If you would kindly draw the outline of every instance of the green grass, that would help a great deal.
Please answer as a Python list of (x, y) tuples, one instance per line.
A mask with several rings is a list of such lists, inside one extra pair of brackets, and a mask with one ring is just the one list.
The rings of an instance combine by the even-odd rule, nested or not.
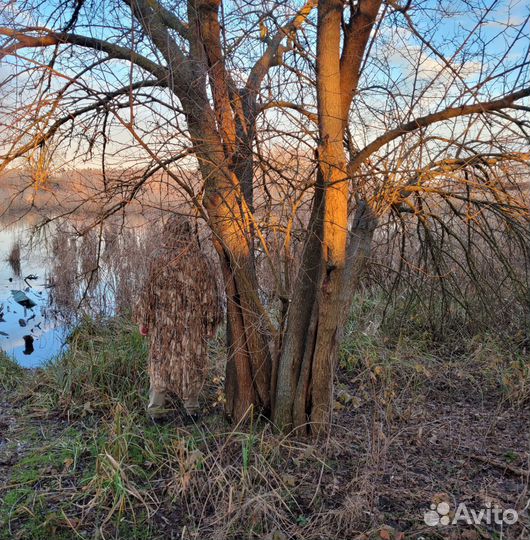
[(10, 484), (33, 484), (41, 479), (42, 471), (46, 470), (50, 474), (63, 472), (74, 473), (82, 455), (90, 450), (87, 444), (83, 439), (82, 434), (74, 428), (68, 428), (61, 433), (50, 436), (50, 442), (43, 444), (42, 439), (35, 431), (29, 430), (25, 440), (36, 446), (33, 450), (28, 453), (13, 466), (10, 479)]
[[(100, 321), (85, 320), (71, 334), (67, 352), (28, 378), (28, 384), (15, 388), (19, 379), (14, 376), (25, 374), (13, 363), (5, 364), (13, 374), (11, 386), (26, 402), (26, 412), (44, 420), (38, 431), (30, 420), (21, 426), (26, 447), (24, 456), (11, 467), (8, 482), (12, 494), (7, 498), (0, 492), (0, 531), (17, 531), (21, 538), (35, 539), (72, 537), (71, 523), (76, 524), (76, 531), (93, 531), (96, 524), (101, 530), (120, 538), (155, 538), (151, 522), (154, 511), (160, 505), (162, 480), (174, 476), (175, 490), (189, 489), (188, 484), (192, 476), (204, 469), (201, 457), (208, 437), (201, 428), (176, 429), (174, 425), (154, 425), (145, 415), (148, 381), (147, 372), (147, 342), (139, 334), (135, 325), (122, 318)], [(64, 501), (49, 500), (47, 493), (60, 493), (66, 484), (69, 488)]]
[(147, 342), (137, 331), (135, 326), (126, 320), (114, 319), (98, 322), (87, 319), (80, 324), (70, 337), (68, 351), (58, 359), (49, 363), (39, 376), (40, 394), (43, 406), (61, 410), (78, 417), (89, 416), (96, 412), (110, 412), (117, 403), (132, 410), (141, 410), (144, 406), (144, 397), (147, 386)]
[(0, 389), (6, 391), (10, 391), (23, 381), (26, 376), (26, 371), (13, 360), (7, 356), (4, 352), (0, 351)]
[(31, 447), (24, 456), (12, 466), (8, 480), (8, 488), (0, 493), (0, 540), (15, 538), (21, 538), (33, 540), (46, 540), (50, 538), (65, 539), (72, 538), (72, 530), (65, 516), (71, 509), (73, 501), (67, 489), (64, 499), (60, 494), (60, 487), (72, 484), (80, 457), (79, 452), (80, 434), (69, 428), (60, 433), (45, 433), (48, 443), (42, 443), (42, 432), (38, 438), (31, 428), (27, 427), (26, 445)]
[[(143, 466), (147, 458), (158, 454), (169, 437), (162, 437), (150, 427), (146, 434), (142, 432), (144, 401), (147, 388), (146, 361), (147, 355), (146, 342), (138, 333), (135, 326), (124, 320), (114, 319), (99, 322), (84, 320), (70, 336), (68, 351), (31, 376), (4, 355), (0, 355), (0, 384), (26, 403), (26, 410), (30, 415), (46, 419), (40, 426), (21, 416), (19, 428), (24, 430), (22, 437), (26, 448), (23, 457), (11, 467), (8, 483), (12, 491), (0, 492), (0, 539), (10, 538), (13, 531), (17, 531), (15, 538), (41, 539), (73, 537), (70, 521), (77, 523), (77, 504), (91, 504), (102, 521), (109, 516), (119, 518), (129, 509), (130, 488), (137, 478), (146, 479)], [(65, 484), (70, 487), (65, 501), (49, 500), (45, 494), (61, 492)], [(123, 524), (116, 522), (115, 527), (131, 527), (126, 519)], [(131, 533), (130, 538), (146, 538), (146, 532), (138, 535)], [(69, 419), (66, 425), (61, 418)]]

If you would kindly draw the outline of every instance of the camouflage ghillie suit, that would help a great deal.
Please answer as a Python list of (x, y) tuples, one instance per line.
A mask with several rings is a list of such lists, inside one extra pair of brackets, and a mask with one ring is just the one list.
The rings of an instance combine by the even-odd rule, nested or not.
[(198, 396), (205, 379), (207, 358), (207, 340), (213, 336), (221, 320), (222, 314), (216, 280), (212, 267), (200, 247), (188, 221), (179, 215), (170, 218), (162, 233), (162, 244), (151, 260), (147, 281), (138, 304), (138, 322), (145, 327), (150, 343), (149, 361), (150, 397), (148, 412), (152, 417), (163, 415), (167, 392), (175, 393), (181, 398), (188, 413), (192, 415), (199, 413)]

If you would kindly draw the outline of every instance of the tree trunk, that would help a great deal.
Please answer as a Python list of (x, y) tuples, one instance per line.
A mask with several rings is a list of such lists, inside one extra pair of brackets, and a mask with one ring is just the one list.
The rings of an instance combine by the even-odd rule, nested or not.
[[(280, 356), (276, 381), (273, 418), (277, 426), (284, 430), (293, 427), (299, 431), (310, 430), (317, 433), (329, 425), (331, 412), (333, 377), (341, 334), (341, 327), (350, 308), (352, 285), (357, 280), (370, 245), (373, 228), (360, 229), (361, 216), (357, 215), (352, 237), (348, 237), (348, 200), (350, 179), (346, 175), (346, 158), (343, 145), (344, 130), (347, 115), (342, 102), (340, 53), (341, 47), (341, 26), (343, 3), (339, 0), (320, 0), (317, 27), (317, 93), (319, 136), (318, 158), (319, 165), (314, 204), (302, 264), (289, 313), (283, 348)], [(369, 215), (363, 205), (362, 215)]]
[(261, 320), (259, 307), (255, 297), (256, 289), (248, 278), (248, 273), (231, 265), (230, 260), (224, 252), (221, 254), (227, 301), (227, 340), (228, 354), (225, 383), (226, 407), (227, 414), (237, 421), (243, 418), (251, 408), (268, 415), (270, 411), (270, 377), (271, 363), (268, 342), (269, 333)]
[(224, 278), (227, 303), (227, 338), (228, 354), (225, 385), (227, 403), (226, 411), (236, 421), (240, 420), (248, 411), (251, 406), (268, 415), (270, 410), (270, 390), (271, 360), (269, 344), (271, 330), (269, 320), (259, 299), (256, 274), (250, 246), (251, 236), (246, 225), (244, 205), (239, 194), (233, 194), (238, 189), (224, 186), (222, 180), (216, 183), (216, 189), (208, 190), (203, 201), (210, 217), (210, 225), (214, 235), (214, 244), (219, 255)]
[(372, 241), (377, 219), (368, 205), (361, 203), (357, 209), (349, 235), (346, 262), (340, 281), (336, 282), (332, 291), (329, 287), (329, 278), (321, 273), (322, 265), (318, 234), (310, 235), (314, 240), (307, 244), (294, 298), (291, 304), (283, 349), (280, 357), (274, 399), (275, 404), (273, 418), (276, 425), (284, 430), (295, 429), (300, 433), (319, 433), (329, 425), (332, 408), (333, 386), (333, 377), (344, 325), (350, 312), (352, 300), (371, 250)]
[(224, 149), (212, 120), (213, 114), (206, 101), (200, 107), (197, 100), (189, 104), (188, 123), (205, 188), (203, 203), (208, 215), (215, 248), (219, 256), (224, 279), (227, 302), (227, 338), (228, 354), (225, 383), (226, 399), (226, 412), (236, 421), (241, 420), (251, 407), (268, 414), (270, 410), (270, 392), (271, 358), (269, 347), (270, 325), (268, 318), (258, 297), (257, 281), (252, 254), (252, 238), (249, 213), (239, 181), (226, 161)]
[[(362, 54), (353, 46), (347, 47), (347, 57), (341, 61), (341, 36), (343, 4), (340, 0), (323, 0), (319, 2), (317, 30), (317, 91), (319, 132), (317, 185), (302, 265), (287, 317), (286, 330), (281, 341), (282, 347), (272, 367), (269, 345), (272, 329), (267, 315), (259, 299), (253, 254), (254, 238), (252, 215), (253, 197), (252, 147), (255, 135), (256, 100), (249, 93), (231, 95), (224, 67), (217, 15), (218, 0), (197, 0), (196, 12), (190, 11), (190, 29), (202, 37), (204, 48), (198, 47), (193, 56), (207, 65), (215, 113), (209, 107), (206, 93), (183, 104), (188, 113), (188, 124), (205, 184), (204, 203), (223, 270), (227, 299), (227, 331), (229, 356), (226, 373), (227, 412), (236, 420), (241, 419), (253, 405), (268, 413), (272, 402), (274, 422), (282, 428), (300, 427), (310, 422), (317, 431), (330, 423), (333, 375), (341, 334), (340, 329), (351, 303), (350, 282), (357, 280), (370, 245), (372, 229), (355, 227), (357, 236), (348, 239), (348, 207), (349, 185), (343, 141), (348, 109), (357, 79), (345, 76), (348, 69), (358, 67)], [(372, 19), (362, 20), (363, 13), (356, 14), (367, 40), (377, 9), (374, 4)], [(356, 29), (352, 19), (350, 31)], [(345, 75), (341, 82), (341, 68)]]
[[(252, 212), (252, 159), (248, 159), (252, 152), (253, 130), (247, 136), (242, 145), (243, 119), (233, 115), (232, 107), (241, 101), (239, 97), (232, 103), (229, 87), (220, 38), (220, 25), (218, 20), (219, 0), (198, 0), (188, 4), (193, 58), (197, 60), (190, 69), (198, 70), (191, 79), (195, 85), (186, 93), (183, 105), (187, 113), (189, 128), (205, 187), (203, 202), (222, 269), (227, 301), (227, 342), (228, 354), (225, 379), (226, 413), (236, 421), (242, 419), (252, 407), (269, 415), (271, 364), (268, 318), (258, 297), (257, 279), (255, 269)], [(208, 79), (214, 103), (214, 111), (210, 106), (206, 89)], [(243, 151), (245, 155), (243, 160), (237, 157)]]

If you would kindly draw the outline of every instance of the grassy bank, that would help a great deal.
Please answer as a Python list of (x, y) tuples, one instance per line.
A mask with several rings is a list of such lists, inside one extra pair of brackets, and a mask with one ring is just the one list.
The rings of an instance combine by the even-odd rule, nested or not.
[[(186, 425), (178, 401), (167, 425), (150, 424), (143, 413), (147, 388), (146, 343), (126, 320), (86, 321), (73, 333), (69, 350), (61, 359), (34, 373), (24, 371), (3, 357), (0, 362), (2, 405), (0, 416), (0, 539), (28, 539), (115, 538), (132, 539), (175, 538), (360, 539), (441, 538), (518, 538), (528, 534), (528, 517), (524, 508), (528, 499), (529, 359), (517, 343), (499, 342), (491, 336), (474, 336), (461, 343), (437, 343), (421, 328), (406, 335), (400, 330), (380, 329), (377, 303), (365, 302), (349, 323), (341, 355), (332, 435), (325, 441), (302, 441), (280, 435), (257, 416), (244, 426), (230, 426), (222, 416), (222, 374), (214, 366), (204, 390), (202, 423)], [(423, 521), (423, 513), (439, 501), (447, 501), (453, 509), (461, 500), (476, 510), (490, 503), (520, 511), (519, 522), (502, 530), (496, 525), (429, 527)], [(212, 345), (212, 366), (222, 364), (222, 346)]]

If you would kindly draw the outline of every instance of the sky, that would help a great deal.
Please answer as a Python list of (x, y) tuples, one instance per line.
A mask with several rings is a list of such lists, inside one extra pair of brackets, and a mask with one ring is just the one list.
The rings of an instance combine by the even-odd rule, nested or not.
[[(401, 14), (388, 16), (381, 26), (370, 62), (366, 64), (361, 85), (362, 89), (352, 115), (352, 129), (360, 144), (365, 144), (386, 129), (410, 118), (411, 110), (414, 117), (456, 103), (466, 86), (472, 88), (483, 75), (480, 68), (497, 75), (519, 61), (528, 61), (530, 27), (527, 20), (530, 8), (526, 1), (483, 1), (487, 15), (479, 30), (476, 26), (476, 17), (467, 2), (430, 1), (412, 2), (410, 15), (422, 36), (427, 36), (435, 51), (427, 48), (409, 28)], [(159, 103), (170, 103), (168, 91), (160, 91), (152, 94), (159, 102), (148, 106), (134, 106), (134, 112), (138, 131), (157, 155), (174, 155), (187, 147), (188, 142), (175, 136), (184, 126), (183, 119)], [(240, 46), (241, 54), (233, 59), (234, 73), (242, 79), (263, 47), (257, 38), (258, 27), (255, 23), (262, 12), (273, 8), (274, 3), (268, 2), (261, 5), (224, 2), (225, 32), (229, 43), (241, 37), (240, 26), (242, 13), (254, 23), (249, 34)], [(106, 0), (102, 2), (89, 2), (81, 13), (75, 32), (126, 43), (138, 38), (137, 33), (130, 33), (124, 38), (118, 37), (132, 24), (126, 10), (115, 8), (120, 2)], [(61, 115), (73, 108), (89, 102), (92, 91), (119, 87), (143, 76), (140, 70), (120, 61), (113, 61), (99, 66), (78, 80), (71, 100), (65, 99), (59, 110)], [(126, 156), (131, 165), (137, 159), (148, 159), (144, 151), (139, 148), (131, 134), (120, 122), (127, 122), (130, 118), (127, 108), (111, 113), (107, 124), (112, 130), (107, 146), (109, 167), (119, 165)], [(12, 24), (12, 17), (19, 24), (51, 25), (50, 20), (56, 19), (55, 28), (62, 28), (70, 16), (71, 11), (58, 15), (57, 6), (63, 3), (54, 0), (39, 2), (39, 11), (23, 11), (24, 2), (13, 2), (0, 13), (0, 24)], [(27, 74), (22, 74), (17, 83), (4, 86), (0, 97), (4, 106), (24, 102), (33, 104), (40, 87), (33, 87)], [(529, 83), (529, 71), (526, 67), (487, 84), (486, 97), (502, 95), (509, 86), (520, 86)], [(93, 52), (75, 50), (68, 53), (56, 63), (57, 71), (72, 76), (95, 58)], [(71, 143), (59, 156), (64, 164), (100, 167), (101, 161), (97, 152), (70, 163), (79, 147)], [(80, 128), (76, 135), (84, 151), (90, 146), (86, 134), (94, 132), (101, 148), (101, 129), (87, 118), (80, 118), (77, 123)], [(286, 77), (286, 71), (276, 67), (271, 73), (263, 99), (267, 99), (267, 91), (276, 99), (275, 90)], [(267, 115), (267, 122), (288, 131), (298, 128), (283, 115), (271, 110)], [(0, 62), (0, 81), (24, 64), (26, 60), (7, 58)], [(305, 44), (314, 51), (314, 14), (305, 31)], [(306, 86), (302, 92), (305, 105), (312, 106), (315, 102), (314, 92)], [(3, 117), (2, 126), (4, 133), (11, 133), (19, 125)], [(281, 96), (297, 99), (298, 87), (293, 83)], [(280, 4), (285, 12), (299, 8), (301, 2)], [(439, 55), (451, 60), (452, 69), (448, 71)], [(264, 21), (271, 30), (275, 23), (270, 14)], [(142, 45), (139, 50), (153, 59), (158, 59)], [(65, 83), (65, 79), (58, 79), (51, 87), (56, 88)], [(39, 60), (50, 60), (48, 51)], [(271, 11), (276, 16), (282, 10), (276, 9)], [(465, 35), (465, 47), (460, 48)]]

